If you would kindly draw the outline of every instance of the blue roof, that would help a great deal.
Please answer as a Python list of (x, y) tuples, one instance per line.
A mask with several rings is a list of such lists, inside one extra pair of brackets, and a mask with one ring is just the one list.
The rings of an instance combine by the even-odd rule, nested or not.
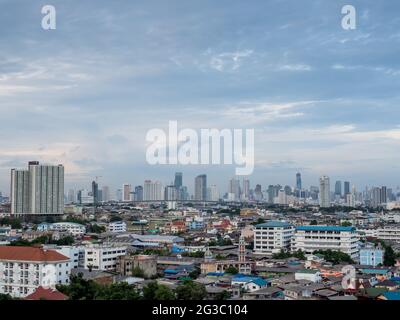
[(345, 232), (354, 231), (357, 229), (354, 227), (350, 227), (332, 226), (300, 226), (295, 228), (297, 229), (295, 230), (306, 231), (326, 231), (341, 232)]
[(232, 282), (242, 282), (246, 283), (253, 282), (259, 285), (260, 286), (266, 286), (268, 282), (268, 281), (264, 279), (259, 277), (248, 276), (244, 276), (240, 275), (242, 276), (232, 278)]
[(379, 274), (384, 275), (388, 273), (389, 269), (361, 269), (359, 270), (363, 273), (372, 274)]
[(255, 227), (258, 228), (273, 228), (284, 227), (288, 227), (292, 226), (292, 225), (286, 222), (280, 221), (268, 221), (268, 222), (256, 225)]
[(400, 277), (393, 277), (389, 280), (396, 282), (400, 282)]
[(208, 275), (206, 276), (224, 276), (224, 272), (210, 272), (206, 274)]
[(392, 292), (387, 292), (383, 293), (383, 296), (388, 300), (395, 300), (399, 301), (400, 299), (400, 291), (394, 291)]
[(166, 269), (165, 268), (164, 273), (175, 274), (179, 273), (179, 271), (174, 269)]

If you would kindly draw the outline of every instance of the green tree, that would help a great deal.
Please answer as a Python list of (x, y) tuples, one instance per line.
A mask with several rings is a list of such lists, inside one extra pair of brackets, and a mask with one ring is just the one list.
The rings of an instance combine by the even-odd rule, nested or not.
[(159, 285), (158, 284), (156, 281), (153, 281), (149, 283), (143, 288), (143, 298), (146, 300), (155, 300), (155, 296), (156, 290), (157, 290)]
[(0, 225), (7, 225), (11, 226), (12, 229), (22, 229), (22, 224), (20, 220), (15, 218), (5, 217), (0, 219)]
[(348, 221), (344, 221), (341, 225), (343, 227), (348, 227), (352, 226), (352, 223)]
[(131, 285), (125, 282), (119, 282), (121, 283), (116, 283), (109, 285), (102, 285), (98, 286), (98, 289), (96, 295), (96, 300), (139, 300), (140, 296), (136, 289)]
[(312, 220), (310, 223), (310, 225), (318, 225), (318, 224), (317, 220)]
[(228, 267), (226, 270), (225, 268), (225, 273), (234, 275), (238, 273), (239, 272), (238, 269), (232, 266)]
[(171, 289), (164, 285), (158, 285), (158, 288), (155, 290), (154, 295), (154, 299), (157, 300), (175, 300), (176, 298), (174, 293)]
[(99, 290), (99, 284), (98, 284), (92, 280), (87, 280), (83, 279), (82, 273), (75, 275), (71, 275), (70, 280), (70, 285), (57, 285), (57, 290), (67, 295), (70, 300), (95, 300), (97, 294)]
[(390, 246), (385, 246), (384, 259), (384, 265), (387, 266), (394, 266), (396, 262), (396, 256), (392, 247)]
[(193, 279), (199, 278), (198, 277), (200, 274), (200, 270), (197, 268), (194, 269), (194, 270), (189, 273), (189, 277)]
[(13, 298), (8, 294), (0, 294), (0, 301), (13, 300)]
[(110, 218), (110, 222), (115, 222), (124, 220), (122, 218), (122, 217), (116, 215), (112, 215)]
[(354, 262), (349, 255), (340, 251), (335, 251), (328, 249), (330, 250), (320, 250), (314, 251), (314, 254), (319, 254), (323, 256), (326, 261), (331, 262), (336, 265), (342, 262), (353, 264)]
[(207, 293), (204, 285), (188, 280), (189, 281), (184, 281), (184, 283), (178, 286), (175, 291), (177, 296), (177, 299), (182, 300), (202, 300), (206, 297)]
[(215, 299), (216, 300), (226, 300), (230, 298), (231, 297), (231, 293), (226, 290), (225, 290), (220, 293), (216, 294)]
[(101, 226), (97, 224), (90, 224), (88, 227), (88, 232), (91, 233), (95, 233), (99, 234), (105, 232), (106, 230), (105, 226)]

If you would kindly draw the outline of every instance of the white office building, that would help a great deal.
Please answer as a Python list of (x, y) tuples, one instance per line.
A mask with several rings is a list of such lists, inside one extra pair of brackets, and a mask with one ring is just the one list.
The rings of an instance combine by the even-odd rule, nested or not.
[(377, 229), (377, 238), (386, 241), (391, 241), (395, 242), (400, 243), (400, 226), (399, 224), (395, 224), (393, 225), (386, 225), (383, 227)]
[(327, 250), (340, 251), (349, 255), (354, 259), (358, 259), (359, 249), (358, 243), (359, 237), (354, 227), (326, 226), (300, 226), (296, 228), (292, 243), (292, 251), (300, 250), (308, 254), (312, 254), (314, 251), (321, 250)]
[(295, 230), (294, 226), (288, 223), (280, 221), (270, 221), (266, 223), (259, 224), (254, 227), (254, 254), (270, 255), (278, 253), (282, 250), (286, 250), (290, 249), (291, 241)]
[(49, 230), (55, 231), (66, 232), (70, 233), (71, 235), (75, 237), (79, 237), (83, 236), (86, 232), (86, 227), (83, 225), (77, 223), (67, 222), (57, 222), (59, 223), (54, 223), (49, 225)]
[(84, 268), (87, 269), (99, 270), (108, 271), (117, 269), (116, 268), (117, 257), (126, 255), (127, 251), (127, 246), (121, 246), (93, 245), (85, 248), (85, 259)]
[(320, 185), (319, 202), (321, 207), (324, 208), (329, 208), (330, 206), (330, 181), (329, 177), (325, 176), (322, 176), (320, 179)]
[(110, 222), (108, 225), (107, 229), (109, 232), (116, 233), (126, 232), (126, 228), (127, 226), (126, 222), (122, 221), (116, 221), (114, 222)]
[(0, 294), (10, 294), (12, 297), (21, 298), (33, 293), (39, 286), (54, 288), (58, 284), (68, 284), (71, 268), (70, 259), (54, 250), (47, 250), (42, 248), (32, 247), (4, 246), (0, 246)]
[(43, 248), (46, 249), (50, 250), (54, 250), (70, 259), (71, 269), (82, 268), (84, 267), (85, 246), (61, 246), (53, 245), (49, 244), (51, 245), (44, 245)]

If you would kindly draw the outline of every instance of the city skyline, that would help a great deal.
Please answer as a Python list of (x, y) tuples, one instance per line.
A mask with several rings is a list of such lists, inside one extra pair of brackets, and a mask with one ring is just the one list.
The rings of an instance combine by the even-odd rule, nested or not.
[(185, 171), (188, 178), (206, 171), (212, 183), (222, 186), (234, 173), (234, 166), (152, 166), (146, 163), (146, 132), (154, 128), (166, 129), (170, 120), (177, 120), (180, 128), (255, 128), (255, 168), (252, 181), (263, 184), (292, 184), (294, 173), (301, 170), (305, 184), (315, 185), (321, 175), (327, 175), (336, 180), (348, 180), (357, 185), (390, 185), (396, 187), (398, 183), (400, 131), (398, 97), (400, 68), (397, 57), (400, 23), (395, 14), (400, 5), (393, 2), (389, 8), (373, 1), (352, 1), (357, 11), (357, 29), (348, 31), (341, 27), (341, 3), (325, 3), (315, 0), (286, 5), (284, 1), (255, 1), (252, 6), (244, 6), (241, 1), (201, 2), (188, 6), (179, 1), (136, 3), (97, 1), (95, 11), (91, 3), (56, 1), (52, 3), (57, 8), (57, 29), (47, 32), (41, 29), (41, 2), (1, 1), (5, 8), (0, 14), (1, 55), (0, 76), (0, 111), (3, 121), (0, 146), (0, 191), (8, 193), (10, 168), (23, 166), (32, 158), (44, 163), (64, 163), (67, 186), (84, 185), (100, 174), (109, 186), (116, 186), (128, 179), (132, 184), (152, 177), (167, 182), (174, 171)]

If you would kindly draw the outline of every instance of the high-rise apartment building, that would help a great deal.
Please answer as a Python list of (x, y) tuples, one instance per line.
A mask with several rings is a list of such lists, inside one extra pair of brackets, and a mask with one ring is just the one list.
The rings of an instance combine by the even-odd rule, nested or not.
[(127, 202), (131, 201), (131, 194), (132, 188), (130, 184), (123, 184), (122, 189), (122, 201)]
[(145, 180), (144, 184), (143, 193), (143, 200), (148, 201), (159, 201), (164, 199), (164, 196), (161, 182), (157, 181)]
[(107, 202), (111, 200), (110, 190), (108, 186), (103, 186), (102, 189), (102, 201)]
[(207, 199), (207, 176), (204, 174), (200, 175), (195, 178), (195, 200), (204, 201), (208, 200)]
[(16, 215), (32, 214), (41, 215), (55, 215), (64, 213), (64, 167), (61, 165), (40, 165), (38, 161), (31, 161), (28, 165), (28, 170), (11, 169), (11, 214)]
[(330, 181), (329, 177), (325, 176), (322, 176), (320, 179), (320, 192), (319, 196), (320, 206), (324, 208), (326, 208), (330, 207)]
[(230, 194), (231, 199), (235, 201), (239, 201), (240, 199), (240, 181), (236, 178), (232, 178), (229, 182), (228, 194)]
[(220, 197), (218, 189), (216, 185), (212, 185), (208, 188), (207, 189), (207, 200), (210, 201), (218, 201)]

